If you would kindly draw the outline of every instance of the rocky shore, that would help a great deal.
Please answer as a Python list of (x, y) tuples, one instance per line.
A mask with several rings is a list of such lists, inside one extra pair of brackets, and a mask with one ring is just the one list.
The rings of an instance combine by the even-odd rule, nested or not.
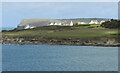
[(98, 40), (64, 40), (50, 39), (51, 40), (45, 39), (38, 40), (36, 39), (32, 39), (26, 40), (21, 38), (13, 39), (7, 39), (3, 38), (2, 40), (2, 44), (13, 44), (26, 45), (24, 44), (38, 45), (44, 44), (51, 45), (69, 45), (84, 46), (113, 46), (117, 47), (120, 46), (120, 44), (117, 39), (113, 38), (102, 38)]

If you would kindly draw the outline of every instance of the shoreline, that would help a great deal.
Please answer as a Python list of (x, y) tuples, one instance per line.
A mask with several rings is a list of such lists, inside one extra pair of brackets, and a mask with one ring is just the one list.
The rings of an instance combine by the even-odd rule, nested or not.
[(36, 42), (26, 42), (28, 43), (24, 42), (13, 42), (7, 41), (3, 41), (2, 44), (9, 44), (22, 45), (60, 45), (73, 46), (96, 46), (100, 47), (98, 46), (103, 47), (119, 47), (120, 45), (119, 43), (109, 44), (107, 44), (103, 43), (105, 44), (92, 43), (84, 43), (84, 42), (80, 44), (81, 43), (77, 44), (79, 43), (62, 43), (64, 42), (60, 43), (57, 43), (53, 42), (55, 43), (51, 42), (38, 42), (40, 43)]
[(119, 47), (120, 45), (64, 45), (52, 44), (17, 44), (9, 43), (5, 43), (1, 45), (7, 44), (12, 45), (51, 45), (55, 46), (53, 45), (62, 46), (87, 46), (100, 47)]

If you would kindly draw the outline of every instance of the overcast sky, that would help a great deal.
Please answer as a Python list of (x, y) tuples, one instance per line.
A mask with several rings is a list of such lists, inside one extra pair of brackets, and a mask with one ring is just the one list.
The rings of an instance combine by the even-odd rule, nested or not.
[(2, 8), (3, 8), (2, 12), (3, 12), (2, 16), (3, 22), (3, 27), (15, 27), (20, 23), (22, 19), (60, 19), (64, 18), (62, 19), (77, 18), (115, 18), (115, 20), (118, 16), (118, 3), (116, 2), (61, 2), (57, 3), (53, 2), (46, 3), (42, 2), (5, 2), (4, 4), (3, 2)]

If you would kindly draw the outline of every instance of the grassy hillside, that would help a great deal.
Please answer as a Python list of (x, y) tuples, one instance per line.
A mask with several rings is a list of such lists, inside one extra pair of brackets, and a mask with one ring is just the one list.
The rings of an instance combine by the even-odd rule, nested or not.
[(24, 30), (26, 29), (18, 30), (14, 30), (6, 32), (1, 33), (3, 34), (3, 38), (7, 37), (8, 38), (17, 38), (32, 39), (54, 39), (67, 40), (69, 39), (74, 40), (81, 39), (79, 40), (95, 39), (103, 37), (117, 37), (117, 35), (114, 35), (118, 33), (118, 30), (116, 29), (109, 29), (101, 27), (98, 25), (92, 25), (90, 26), (76, 26), (78, 27), (72, 26), (45, 26), (32, 29), (28, 29)]

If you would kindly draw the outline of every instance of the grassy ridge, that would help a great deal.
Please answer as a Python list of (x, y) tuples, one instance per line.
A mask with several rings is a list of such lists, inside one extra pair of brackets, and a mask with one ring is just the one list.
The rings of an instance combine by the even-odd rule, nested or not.
[(14, 30), (6, 32), (2, 32), (3, 39), (4, 38), (6, 37), (11, 38), (17, 38), (32, 39), (34, 38), (39, 39), (62, 39), (60, 40), (66, 39), (70, 39), (74, 40), (79, 39), (86, 39), (84, 40), (89, 39), (93, 39), (103, 37), (117, 37), (117, 35), (113, 35), (118, 33), (118, 30), (116, 29), (111, 29), (103, 28), (98, 25), (92, 25), (90, 26), (76, 26), (78, 27), (72, 26), (74, 27), (68, 26), (45, 26), (32, 29), (22, 30)]

